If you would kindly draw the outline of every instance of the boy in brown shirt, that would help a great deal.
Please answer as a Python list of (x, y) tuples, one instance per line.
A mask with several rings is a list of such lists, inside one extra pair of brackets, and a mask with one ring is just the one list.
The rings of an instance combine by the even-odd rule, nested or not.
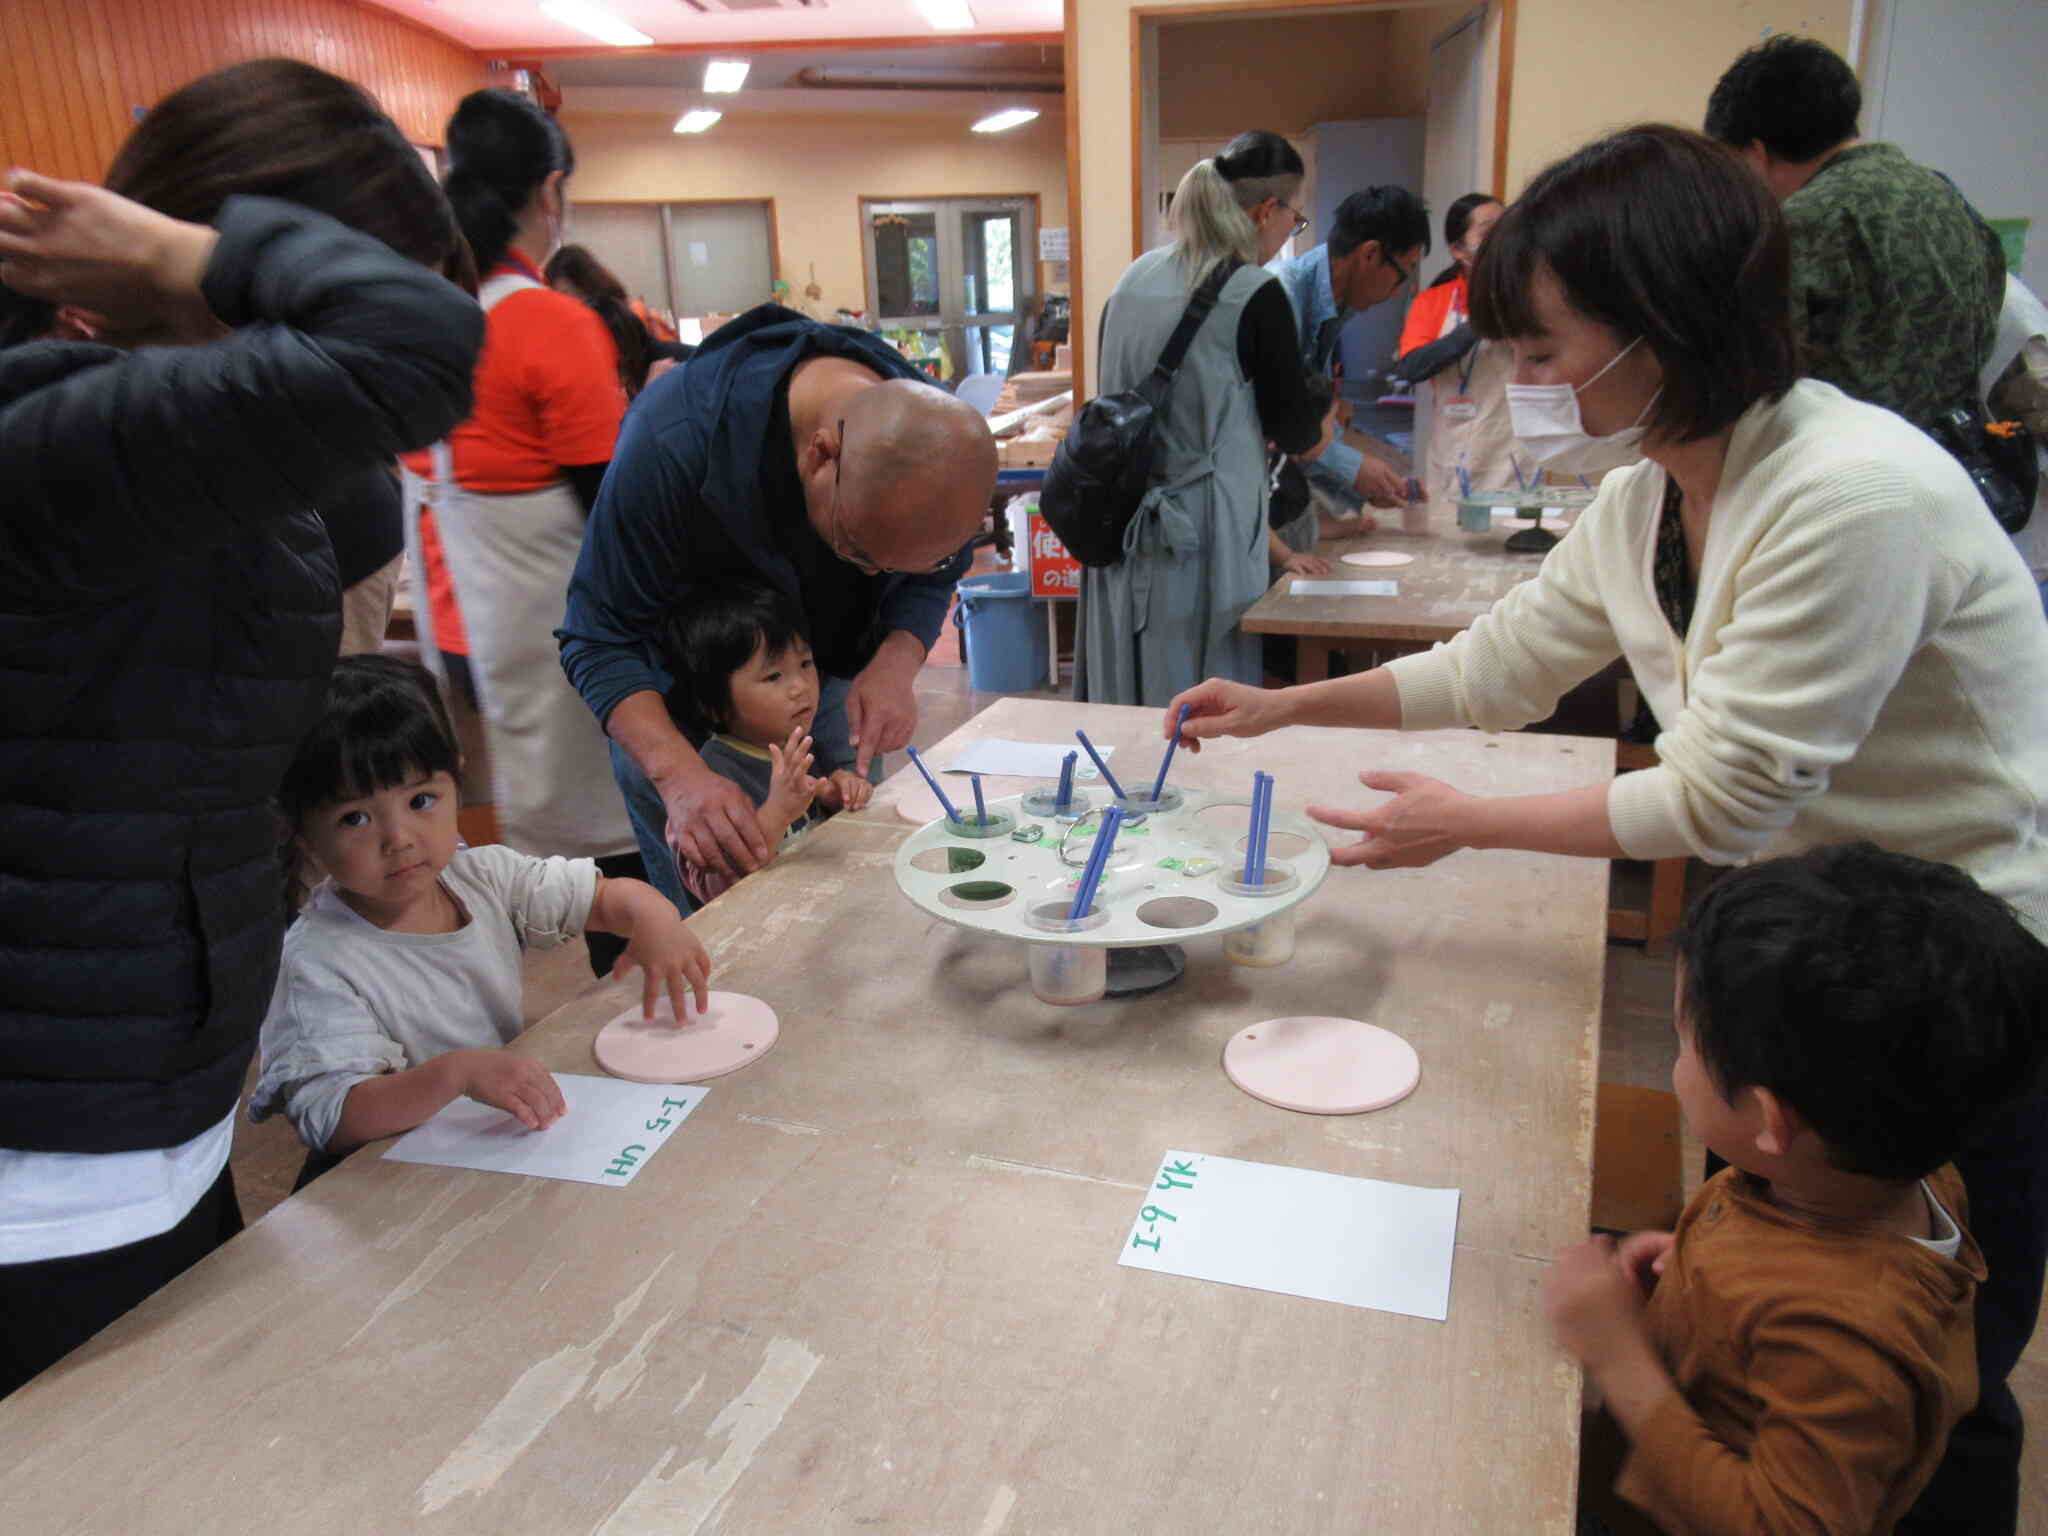
[(1668, 1533), (1890, 1532), (1933, 1472), (1956, 1421), (1977, 1399), (1972, 1301), (1985, 1273), (1951, 1159), (1985, 1118), (2037, 1088), (2043, 1070), (2048, 954), (2005, 905), (1956, 870), (1855, 843), (1752, 866), (1730, 874), (1693, 907), (1680, 939), (1674, 1091), (1695, 1134), (1733, 1166), (1707, 1181), (1672, 1232), (1595, 1239), (1561, 1253), (1547, 1282), (1547, 1308), (1562, 1344), (1586, 1366), (1630, 1445), (1615, 1492)]

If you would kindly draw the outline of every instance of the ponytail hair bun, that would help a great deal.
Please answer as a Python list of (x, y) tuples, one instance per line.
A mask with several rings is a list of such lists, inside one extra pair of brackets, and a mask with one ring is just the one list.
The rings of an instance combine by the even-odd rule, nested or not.
[(574, 168), (574, 152), (559, 125), (528, 97), (507, 89), (489, 89), (471, 93), (461, 101), (447, 126), (448, 172), (443, 186), (471, 248), (479, 273), (487, 273), (502, 260), (516, 235), (523, 212), (551, 173), (569, 174)]

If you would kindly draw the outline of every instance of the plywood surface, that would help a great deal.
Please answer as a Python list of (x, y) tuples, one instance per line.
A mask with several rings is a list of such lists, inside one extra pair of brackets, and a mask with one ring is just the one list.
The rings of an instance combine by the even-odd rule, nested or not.
[[(1507, 554), (1502, 545), (1511, 532), (1528, 524), (1501, 524), (1491, 533), (1460, 532), (1453, 508), (1432, 504), (1431, 532), (1417, 536), (1400, 532), (1398, 510), (1377, 512), (1383, 527), (1361, 538), (1324, 542), (1316, 551), (1333, 564), (1330, 580), (1391, 580), (1399, 583), (1396, 596), (1296, 596), (1290, 590), (1293, 577), (1284, 575), (1247, 612), (1240, 626), (1247, 632), (1337, 639), (1432, 643), (1449, 639), (1463, 630), (1515, 586), (1535, 574), (1542, 556)], [(1381, 570), (1344, 566), (1337, 557), (1355, 550), (1393, 550), (1417, 556), (1411, 565)]]
[[(1297, 959), (1276, 971), (1233, 969), (1215, 941), (1191, 946), (1184, 981), (1150, 998), (1057, 1011), (1030, 999), (1020, 952), (927, 920), (895, 892), (889, 864), (905, 825), (887, 804), (831, 823), (695, 919), (718, 964), (717, 985), (768, 998), (784, 1023), (775, 1053), (727, 1079), (624, 1190), (388, 1163), (372, 1148), (291, 1201), (0, 1408), (0, 1502), (18, 1530), (652, 1532), (1571, 1531), (1579, 1382), (1539, 1316), (1543, 1267), (1586, 1223), (1606, 866), (1519, 854), (1465, 854), (1420, 873), (1337, 872), (1303, 911)], [(1167, 1146), (1464, 1190), (1449, 1321), (1441, 1324), (1119, 1268), (1115, 1256), (1159, 1155)], [(1282, 805), (1352, 798), (1358, 768), (1421, 767), (1477, 790), (1543, 792), (1610, 777), (1612, 744), (1561, 738), (1300, 731), (1212, 747), (1175, 776), (1221, 788), (1266, 768)], [(1324, 1120), (1261, 1105), (1228, 1085), (1218, 1055), (1236, 1028), (1273, 1015), (1339, 1011), (1395, 1028), (1422, 1053), (1422, 1085), (1403, 1103), (1371, 1116)], [(933, 750), (938, 759), (974, 733), (1051, 741), (1078, 724), (1139, 760), (1153, 752), (1157, 715), (1108, 707), (1006, 700)], [(626, 996), (612, 986), (567, 1005), (528, 1033), (525, 1046), (558, 1070), (593, 1071), (589, 1042)]]

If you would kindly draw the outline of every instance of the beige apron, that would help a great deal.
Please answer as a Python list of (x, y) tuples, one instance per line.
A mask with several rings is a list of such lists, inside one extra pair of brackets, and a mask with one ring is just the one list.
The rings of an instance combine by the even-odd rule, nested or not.
[[(486, 495), (463, 490), (454, 477), (452, 455), (445, 441), (433, 447), (434, 481), (406, 475), (406, 536), (420, 645), (430, 668), (446, 675), (433, 635), (420, 546), (418, 508), (431, 506), (467, 630), (472, 674), (483, 716), (500, 841), (534, 855), (601, 856), (634, 851), (638, 847), (610, 766), (608, 743), (598, 723), (561, 668), (554, 631), (563, 614), (568, 584), (580, 552), (585, 522), (582, 506), (566, 482), (527, 493)], [(514, 292), (539, 286), (524, 276), (503, 273), (485, 282), (478, 298), (486, 312)]]
[[(1513, 461), (1515, 446), (1504, 388), (1512, 372), (1512, 354), (1506, 344), (1481, 340), (1462, 358), (1423, 384), (1428, 412), (1425, 485), (1433, 507), (1453, 508), (1460, 492), (1459, 465), (1466, 467), (1474, 490), (1496, 490), (1516, 485)], [(1454, 308), (1447, 311), (1441, 335), (1447, 335), (1465, 321), (1467, 315)], [(1534, 472), (1533, 463), (1522, 465), (1525, 476)]]

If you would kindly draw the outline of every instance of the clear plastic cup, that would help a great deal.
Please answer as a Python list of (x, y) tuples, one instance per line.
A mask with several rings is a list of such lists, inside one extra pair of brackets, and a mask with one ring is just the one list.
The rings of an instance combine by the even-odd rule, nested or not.
[(1411, 475), (1407, 482), (1407, 496), (1402, 512), (1401, 523), (1403, 532), (1410, 534), (1427, 534), (1430, 529), (1430, 512), (1429, 501), (1419, 480)]
[[(1079, 1006), (1100, 1000), (1106, 988), (1108, 949), (1102, 945), (1028, 944), (1028, 968), (1032, 992), (1040, 1001), (1061, 1006)], [(1033, 903), (1024, 913), (1026, 925), (1044, 932), (1059, 934), (1079, 933), (1102, 927), (1108, 920), (1107, 910), (1096, 904), (1080, 919), (1070, 919), (1071, 897)]]
[(960, 819), (945, 819), (944, 825), (948, 835), (973, 839), (989, 839), (1007, 836), (1017, 825), (1015, 817), (1005, 812), (989, 811), (984, 819), (979, 819), (970, 811), (963, 811)]
[[(1258, 967), (1275, 967), (1291, 961), (1296, 949), (1296, 912), (1291, 908), (1224, 936), (1223, 945), (1226, 958), (1235, 964)], [(1290, 866), (1268, 862), (1261, 882), (1252, 885), (1241, 880), (1241, 870), (1219, 876), (1217, 888), (1233, 896), (1257, 899), (1271, 898), (1295, 889), (1299, 878)]]
[(1092, 808), (1092, 798), (1077, 786), (1070, 793), (1067, 809), (1059, 809), (1057, 788), (1031, 791), (1023, 797), (1022, 808), (1025, 814), (1068, 822), (1080, 819)]
[(1223, 947), (1226, 958), (1236, 965), (1258, 967), (1276, 967), (1292, 960), (1296, 946), (1296, 914), (1290, 909), (1246, 928), (1236, 930), (1224, 936)]

